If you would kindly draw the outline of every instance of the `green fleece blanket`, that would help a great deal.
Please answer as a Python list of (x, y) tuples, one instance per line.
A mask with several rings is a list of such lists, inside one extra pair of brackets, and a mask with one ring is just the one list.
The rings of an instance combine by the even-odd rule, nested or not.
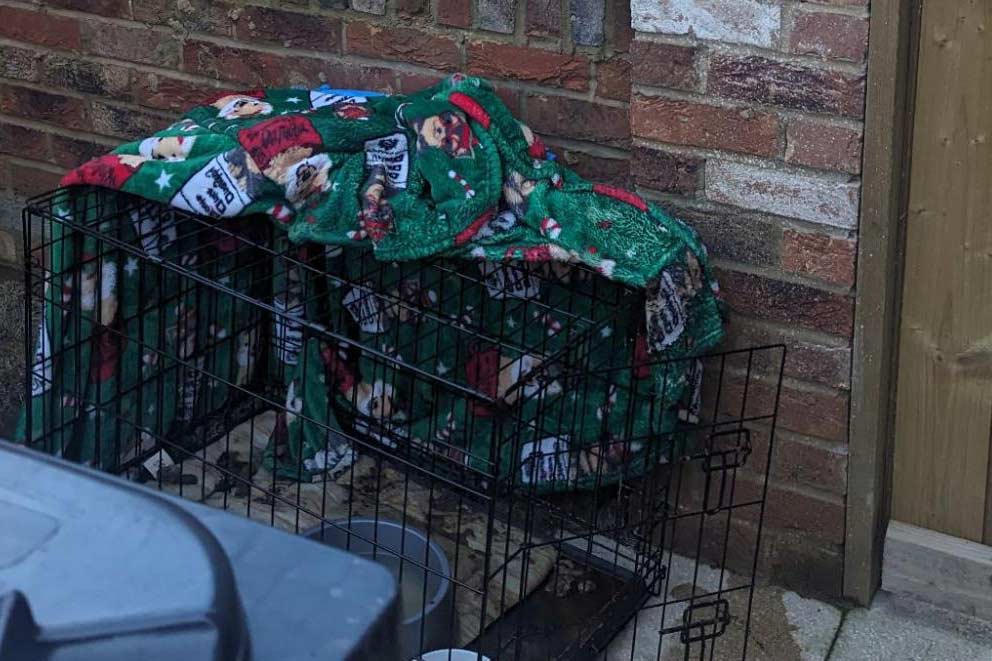
[[(275, 260), (266, 299), (278, 313), (264, 323), (258, 309), (232, 296), (199, 296), (188, 280), (166, 270), (157, 281), (136, 277), (136, 259), (103, 255), (96, 238), (53, 242), (51, 291), (61, 292), (60, 305), (48, 304), (39, 334), (28, 431), (24, 416), (17, 436), (23, 441), (41, 438), (75, 459), (111, 468), (148, 433), (159, 434), (222, 407), (233, 384), (279, 379), (286, 402), (266, 456), (271, 468), (284, 477), (307, 479), (347, 468), (355, 454), (339, 432), (366, 434), (390, 445), (414, 444), (450, 461), (545, 489), (584, 488), (643, 470), (646, 457), (659, 457), (656, 444), (698, 405), (699, 368), (689, 359), (665, 367), (647, 366), (655, 360), (683, 359), (713, 347), (721, 338), (721, 320), (704, 248), (691, 228), (629, 191), (587, 182), (563, 166), (528, 128), (513, 117), (485, 81), (457, 75), (412, 95), (366, 96), (329, 90), (273, 89), (223, 94), (192, 110), (168, 129), (83, 165), (65, 177), (61, 212), (76, 223), (97, 224), (113, 209), (79, 211), (72, 201), (82, 185), (116, 189), (212, 219), (220, 233), (248, 231), (248, 216), (267, 215), (279, 229), (268, 248), (297, 258)], [(206, 275), (234, 272), (222, 285), (259, 297), (252, 269), (236, 268), (239, 255), (221, 233), (216, 241), (138, 212), (97, 229), (139, 247), (147, 260), (173, 262)], [(644, 314), (618, 315), (579, 329), (569, 319), (603, 319), (593, 296), (575, 297), (576, 287), (593, 289), (595, 278), (645, 290)], [(588, 348), (581, 365), (615, 368), (592, 380), (563, 374), (551, 364), (578, 345)], [(428, 378), (413, 378), (410, 366), (429, 376), (455, 381), (498, 405), (484, 405)], [(465, 288), (452, 297), (458, 268), (485, 279), (486, 287)], [(356, 286), (372, 262), (382, 272), (374, 283), (382, 297)], [(452, 258), (457, 270), (417, 269), (417, 259)], [(333, 341), (313, 328), (325, 328), (373, 350), (367, 353)], [(249, 374), (261, 351), (269, 351), (268, 375)], [(502, 341), (466, 343), (468, 334), (502, 337)]]

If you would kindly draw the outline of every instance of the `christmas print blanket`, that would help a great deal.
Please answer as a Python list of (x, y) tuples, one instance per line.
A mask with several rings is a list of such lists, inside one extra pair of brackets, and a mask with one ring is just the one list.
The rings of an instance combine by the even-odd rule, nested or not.
[[(181, 279), (171, 272), (153, 284), (135, 276), (134, 259), (84, 259), (93, 237), (83, 239), (83, 260), (48, 255), (64, 304), (47, 306), (41, 327), (30, 410), (17, 431), (23, 441), (51, 433), (51, 420), (58, 418), (56, 447), (78, 459), (111, 468), (144, 428), (159, 434), (214, 409), (229, 393), (229, 386), (206, 386), (205, 372), (236, 386), (258, 379), (251, 366), (265, 363), (286, 401), (266, 455), (271, 471), (297, 480), (340, 471), (355, 460), (343, 434), (372, 433), (386, 444), (412, 443), (452, 460), (545, 489), (585, 488), (643, 468), (653, 440), (662, 438), (698, 406), (699, 370), (689, 356), (711, 349), (722, 337), (721, 319), (704, 247), (692, 229), (632, 192), (585, 181), (563, 165), (530, 129), (513, 117), (485, 80), (457, 75), (411, 95), (377, 95), (338, 90), (274, 89), (218, 94), (163, 131), (84, 164), (63, 178), (64, 213), (140, 247), (148, 260), (172, 260), (195, 272), (236, 258), (220, 242), (164, 224), (167, 216), (132, 212), (123, 220), (103, 209), (73, 210), (72, 197), (80, 185), (114, 189), (202, 217), (235, 236), (249, 227), (249, 217), (267, 216), (277, 229), (269, 247), (280, 253), (297, 249), (299, 261), (278, 260), (262, 295), (243, 268), (223, 286), (264, 299), (277, 311), (267, 332), (243, 332), (251, 307), (232, 296), (209, 299), (174, 291)], [(576, 302), (575, 287), (608, 281), (644, 290), (643, 314), (618, 316), (595, 330), (602, 339), (614, 334), (628, 344), (603, 343), (596, 365), (618, 368), (578, 389), (543, 363), (575, 341), (555, 312)], [(485, 277), (488, 286), (470, 296), (438, 296), (446, 285), (443, 270), (411, 269), (411, 263), (428, 258), (448, 258)], [(407, 367), (460, 382), (502, 405), (495, 409), (406, 377)], [(344, 317), (348, 322), (329, 329), (394, 360), (394, 371), (307, 330), (308, 322), (327, 326)], [(341, 282), (360, 282), (370, 260), (385, 267), (375, 285), (408, 306), (392, 306), (360, 287), (341, 287)], [(170, 386), (144, 393), (142, 371), (171, 356), (185, 365), (169, 372)], [(464, 347), (458, 330), (496, 323), (499, 343)], [(512, 444), (499, 436), (506, 419), (517, 420)], [(644, 407), (628, 405), (635, 392), (651, 395)], [(597, 318), (595, 310), (568, 310), (569, 314)], [(416, 350), (424, 337), (431, 337), (432, 351)], [(162, 349), (131, 356), (141, 344)], [(529, 301), (538, 301), (548, 313), (537, 315)], [(587, 296), (581, 305), (596, 306), (596, 296)], [(688, 359), (657, 367), (661, 359)]]

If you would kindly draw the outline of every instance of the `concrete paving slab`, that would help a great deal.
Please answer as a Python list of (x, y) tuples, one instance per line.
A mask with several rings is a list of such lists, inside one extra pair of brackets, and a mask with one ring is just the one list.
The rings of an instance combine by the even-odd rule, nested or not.
[[(720, 661), (741, 658), (746, 622), (748, 590), (733, 590), (745, 583), (738, 577), (701, 564), (697, 569), (690, 559), (673, 556), (667, 588), (669, 606), (663, 608), (661, 599), (653, 599), (614, 641), (606, 658), (617, 661), (681, 661), (686, 658)], [(759, 586), (755, 591), (750, 626), (751, 630), (747, 659), (764, 661), (824, 661), (841, 621), (841, 611), (833, 606), (772, 586)], [(661, 633), (663, 628), (675, 628), (682, 624), (689, 597), (714, 592), (721, 584), (729, 605), (730, 621), (724, 633), (707, 644), (714, 648), (702, 648), (700, 643), (690, 643), (688, 656), (677, 632)], [(685, 602), (672, 604), (683, 598)]]
[(858, 661), (880, 659), (896, 659), (903, 661), (992, 661), (992, 623), (929, 605), (919, 601), (886, 593), (878, 593), (870, 609), (856, 609), (848, 613), (829, 659), (833, 661)]

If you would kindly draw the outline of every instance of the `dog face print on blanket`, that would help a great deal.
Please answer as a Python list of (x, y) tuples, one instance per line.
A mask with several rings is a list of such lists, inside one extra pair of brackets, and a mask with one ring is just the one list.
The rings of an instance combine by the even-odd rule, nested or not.
[(459, 111), (445, 111), (436, 115), (414, 120), (414, 127), (418, 136), (418, 149), (422, 150), (431, 147), (440, 149), (450, 156), (457, 158), (473, 158), (473, 150), (479, 143), (465, 118)]
[(330, 187), (330, 172), (333, 162), (330, 156), (322, 151), (323, 142), (319, 133), (308, 118), (300, 116), (282, 116), (265, 121), (239, 132), (238, 139), (259, 170), (269, 179), (282, 187), (289, 202), (298, 208), (311, 196), (324, 192)]
[(263, 100), (264, 92), (253, 92), (223, 95), (211, 104), (217, 111), (217, 118), (225, 120), (234, 120), (250, 118), (262, 115), (270, 115), (273, 111), (273, 105)]

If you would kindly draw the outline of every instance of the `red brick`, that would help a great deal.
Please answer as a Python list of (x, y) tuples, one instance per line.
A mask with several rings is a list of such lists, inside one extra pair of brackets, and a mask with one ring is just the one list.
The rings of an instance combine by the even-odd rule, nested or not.
[(170, 123), (169, 119), (130, 108), (115, 106), (95, 101), (91, 103), (91, 125), (88, 130), (106, 136), (131, 140), (138, 139), (163, 129)]
[(638, 84), (685, 90), (695, 90), (700, 82), (696, 66), (697, 48), (677, 45), (636, 40), (631, 45), (631, 54), (633, 63), (632, 80)]
[(790, 120), (787, 132), (787, 144), (785, 157), (787, 162), (805, 166), (857, 174), (861, 172), (862, 138), (860, 131), (842, 126), (838, 126), (803, 118)]
[(640, 137), (681, 145), (742, 152), (764, 156), (777, 156), (780, 152), (779, 138), (780, 124), (777, 115), (744, 108), (730, 108), (664, 98), (634, 95), (631, 106), (631, 123), (634, 134)]
[(178, 66), (180, 45), (178, 40), (172, 35), (141, 28), (134, 28), (106, 23), (87, 22), (84, 26), (83, 44), (88, 52), (108, 58), (172, 68)]
[(400, 71), (397, 73), (399, 84), (399, 91), (404, 94), (410, 94), (436, 84), (446, 77), (439, 74), (425, 74)]
[(850, 338), (853, 328), (853, 300), (845, 295), (820, 290), (809, 286), (785, 282), (756, 275), (721, 269), (718, 278), (725, 299), (734, 312), (751, 318), (768, 320)]
[(132, 99), (131, 80), (131, 69), (113, 64), (91, 62), (56, 53), (51, 53), (44, 58), (40, 81), (47, 86), (71, 90), (121, 100), (128, 100)]
[[(779, 399), (777, 425), (781, 429), (834, 442), (847, 443), (849, 399), (847, 392), (806, 385), (796, 386), (786, 383), (782, 387)], [(771, 417), (775, 413), (776, 380), (759, 379), (753, 369), (744, 392), (744, 375), (727, 372), (720, 378), (713, 374), (704, 379), (704, 403), (719, 401), (721, 420), (728, 423), (740, 421), (742, 417), (763, 419), (755, 421), (764, 424), (771, 424)], [(745, 363), (746, 355), (742, 354), (736, 362)], [(715, 391), (718, 386), (720, 390), (718, 398)]]
[(595, 94), (599, 97), (621, 101), (629, 101), (631, 88), (631, 62), (626, 56), (617, 56), (597, 64), (596, 73), (597, 86)]
[(625, 188), (629, 185), (630, 163), (629, 159), (599, 157), (578, 150), (566, 149), (562, 151), (561, 157), (565, 164), (581, 176), (593, 182), (609, 184)]
[(626, 2), (611, 2), (607, 3), (606, 25), (607, 29), (607, 40), (617, 52), (628, 52), (634, 37), (634, 31), (631, 25), (630, 1)]
[[(672, 550), (687, 557), (698, 557), (715, 566), (721, 566), (740, 575), (749, 576), (753, 568), (756, 553), (764, 550), (764, 543), (759, 550), (757, 542), (757, 530), (754, 524), (756, 514), (746, 519), (737, 512), (728, 519), (727, 514), (713, 516), (700, 514), (704, 485), (702, 473), (695, 464), (681, 470), (681, 477), (675, 482), (679, 487), (677, 510), (682, 516), (676, 525), (669, 525), (670, 531), (665, 532), (665, 547), (671, 546)], [(716, 494), (717, 489), (715, 481), (711, 481), (711, 493)], [(643, 645), (638, 641), (638, 650)]]
[[(811, 538), (831, 544), (843, 544), (845, 531), (845, 507), (843, 501), (837, 498), (821, 497), (805, 491), (787, 487), (772, 480), (768, 487), (765, 515), (765, 524), (774, 529), (800, 531)], [(761, 485), (739, 475), (736, 486), (735, 501), (742, 502), (761, 497)], [(752, 512), (746, 508), (743, 514), (746, 519)]]
[(589, 63), (585, 57), (577, 55), (563, 55), (543, 50), (489, 42), (474, 41), (468, 44), (468, 67), (471, 73), (484, 76), (511, 79), (561, 87), (582, 92), (588, 89)]
[[(847, 481), (847, 453), (839, 446), (816, 442), (804, 442), (783, 433), (777, 436), (772, 456), (772, 465), (771, 474), (777, 481), (798, 485), (806, 485), (841, 496), (846, 493)], [(755, 463), (761, 463), (766, 459), (768, 433), (758, 433), (751, 435), (756, 445), (754, 455)]]
[(860, 62), (864, 60), (868, 43), (868, 19), (843, 14), (812, 12), (802, 12), (795, 14), (790, 40), (790, 49), (792, 53), (815, 55), (827, 58), (847, 60)]
[(516, 90), (503, 85), (495, 85), (494, 88), (497, 95), (503, 103), (504, 103), (514, 116), (520, 116), (520, 103), (521, 93)]
[(362, 22), (349, 22), (346, 28), (346, 52), (374, 58), (416, 63), (443, 70), (455, 70), (460, 68), (460, 55), (458, 44), (449, 38), (437, 36), (414, 29), (382, 27)]
[(134, 20), (145, 22), (151, 25), (165, 25), (179, 29), (186, 33), (205, 33), (226, 36), (234, 36), (234, 21), (244, 3), (235, 4), (218, 0), (184, 0), (180, 3), (175, 0), (131, 0)]
[(526, 32), (531, 35), (546, 36), (556, 36), (560, 33), (561, 19), (561, 9), (560, 0), (527, 0), (526, 9)]
[(52, 162), (67, 169), (76, 167), (85, 162), (109, 152), (113, 147), (107, 144), (53, 134), (51, 138), (52, 148)]
[(188, 72), (247, 86), (269, 86), (312, 85), (340, 69), (345, 70), (346, 66), (312, 58), (290, 55), (283, 56), (272, 53), (219, 45), (207, 42), (191, 40), (185, 43), (183, 57), (183, 69)]
[(288, 48), (307, 48), (332, 53), (339, 52), (341, 39), (341, 23), (338, 19), (304, 13), (252, 6), (240, 13), (235, 24), (235, 34), (237, 39), (246, 43), (273, 43)]
[(472, 3), (467, 0), (438, 0), (437, 7), (437, 20), (439, 24), (462, 28), (470, 28), (472, 23), (471, 8)]
[(857, 245), (854, 240), (817, 233), (808, 233), (787, 229), (783, 233), (782, 254), (782, 268), (787, 271), (816, 278), (831, 283), (850, 287), (854, 285), (857, 254)]
[(711, 58), (708, 74), (707, 91), (712, 94), (745, 101), (775, 105), (806, 111), (838, 114), (854, 117), (862, 117), (864, 108), (865, 81), (863, 76), (797, 64), (777, 61), (758, 56), (738, 56), (719, 53)]
[(199, 104), (217, 91), (214, 87), (201, 83), (170, 77), (155, 73), (135, 72), (134, 93), (137, 102), (144, 106), (157, 109), (183, 111)]
[[(846, 493), (847, 479), (847, 453), (845, 445), (811, 439), (793, 434), (779, 428), (776, 432), (771, 461), (770, 475), (775, 482), (785, 485), (810, 486), (823, 491), (842, 496)], [(743, 471), (757, 479), (763, 479), (768, 466), (769, 427), (758, 425), (746, 425), (750, 433), (752, 452), (747, 458)]]
[(53, 123), (66, 128), (77, 129), (87, 129), (86, 104), (79, 99), (36, 90), (0, 84), (0, 112), (29, 119)]
[(73, 10), (102, 16), (122, 18), (130, 18), (130, 12), (128, 0), (45, 0), (45, 6)]
[[(700, 233), (712, 256), (719, 259), (757, 266), (777, 266), (779, 262), (780, 227), (760, 217), (740, 211), (725, 213), (679, 206), (671, 210)], [(696, 166), (699, 171), (698, 176), (702, 176), (702, 163)]]
[(665, 192), (691, 195), (701, 187), (702, 163), (700, 159), (637, 146), (634, 151), (631, 169), (634, 179), (638, 185)]
[(43, 56), (42, 52), (4, 45), (0, 45), (0, 76), (5, 78), (23, 81), (34, 81), (38, 74), (38, 64)]
[[(742, 349), (782, 343), (786, 346), (784, 373), (791, 378), (843, 390), (850, 390), (851, 353), (850, 340), (828, 341), (810, 338), (734, 316), (733, 323), (728, 325), (724, 346), (728, 349)], [(766, 374), (777, 374), (781, 364), (781, 352), (768, 350), (754, 353), (754, 368)]]
[(755, 210), (824, 225), (852, 229), (857, 228), (860, 196), (860, 185), (857, 181), (826, 176), (802, 170), (777, 168), (710, 157), (707, 161), (705, 170), (706, 196), (713, 201), (742, 208)]
[(77, 49), (80, 45), (80, 27), (78, 19), (54, 15), (45, 12), (6, 6), (1, 6), (0, 11), (0, 37), (56, 48)]
[(524, 120), (531, 128), (539, 133), (622, 147), (629, 145), (630, 139), (629, 126), (626, 108), (603, 105), (580, 100), (548, 95), (529, 95), (527, 99)]
[(372, 90), (390, 94), (399, 91), (399, 86), (397, 82), (397, 73), (394, 69), (364, 65), (333, 65), (327, 72), (325, 81), (333, 87)]
[(58, 188), (62, 175), (44, 168), (21, 164), (11, 164), (11, 187), (15, 195), (26, 196), (32, 196)]
[[(727, 483), (712, 473), (708, 485), (698, 463), (687, 464), (677, 482), (679, 489), (679, 513), (690, 520), (679, 526), (689, 528), (688, 534), (694, 537), (702, 529), (702, 544), (711, 550), (722, 544), (727, 523), (726, 516), (699, 516), (703, 509), (703, 496), (707, 496), (706, 507), (714, 507), (735, 505), (733, 519), (753, 527), (758, 521), (765, 475), (755, 475), (748, 470), (727, 475)], [(822, 543), (837, 544), (843, 542), (845, 514), (843, 500), (836, 495), (801, 488), (781, 481), (774, 476), (769, 480), (764, 517), (765, 527), (781, 531), (800, 531)], [(730, 540), (730, 544), (739, 545), (744, 542), (745, 552), (753, 558), (756, 539), (745, 530), (740, 530), (744, 539)], [(694, 544), (696, 539), (683, 540)]]
[(50, 133), (31, 128), (10, 124), (0, 124), (0, 152), (17, 156), (28, 156), (41, 160), (49, 160)]
[(397, 13), (403, 16), (416, 16), (423, 13), (429, 4), (428, 0), (396, 0), (394, 4)]
[(791, 590), (797, 590), (807, 595), (820, 596), (828, 600), (841, 599), (843, 588), (844, 556), (842, 545), (827, 544), (808, 535), (803, 531), (784, 531), (767, 527), (762, 531), (759, 574), (775, 585)]

